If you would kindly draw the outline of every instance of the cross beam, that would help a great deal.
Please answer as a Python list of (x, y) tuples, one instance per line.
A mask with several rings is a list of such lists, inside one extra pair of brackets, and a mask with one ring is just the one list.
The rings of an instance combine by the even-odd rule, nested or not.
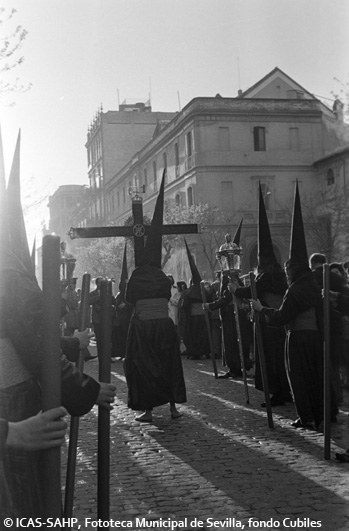
[[(134, 241), (134, 249), (135, 265), (138, 266), (141, 262), (141, 257), (144, 247), (144, 238), (149, 232), (150, 226), (144, 224), (143, 217), (143, 212), (142, 199), (137, 195), (132, 200), (133, 225), (129, 226), (86, 227), (75, 228), (71, 227), (68, 233), (71, 239), (84, 238), (96, 238), (119, 237), (133, 237)], [(196, 234), (200, 232), (200, 226), (197, 224), (171, 224), (162, 226), (162, 235)]]

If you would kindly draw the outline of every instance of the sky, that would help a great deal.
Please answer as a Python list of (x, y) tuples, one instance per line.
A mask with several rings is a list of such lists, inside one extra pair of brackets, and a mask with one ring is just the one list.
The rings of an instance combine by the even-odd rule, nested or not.
[(62, 184), (88, 184), (87, 173), (86, 139), (88, 126), (102, 104), (104, 111), (116, 110), (123, 100), (147, 100), (150, 96), (153, 111), (177, 111), (195, 97), (215, 96), (218, 92), (224, 97), (236, 97), (239, 89), (246, 90), (277, 66), (306, 89), (332, 106), (333, 93), (338, 93), (341, 87), (334, 77), (346, 84), (349, 80), (349, 2), (345, 0), (0, 0), (0, 8), (17, 9), (13, 19), (0, 25), (0, 38), (8, 36), (13, 25), (22, 25), (28, 32), (20, 53), (25, 61), (12, 72), (2, 74), (3, 79), (19, 78), (22, 85), (31, 84), (31, 89), (23, 93), (0, 94), (0, 121), (5, 157), (6, 174), (9, 172), (18, 132), (21, 128), (21, 166), (22, 198), (30, 246), (34, 237), (41, 239), (41, 227), (48, 217), (47, 198)]

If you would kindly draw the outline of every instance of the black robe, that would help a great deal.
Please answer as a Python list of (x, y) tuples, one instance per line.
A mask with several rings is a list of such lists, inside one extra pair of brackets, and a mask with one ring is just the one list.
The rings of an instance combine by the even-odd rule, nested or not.
[[(224, 349), (224, 355), (225, 363), (233, 375), (238, 376), (242, 375), (242, 370), (239, 349), (238, 339), (236, 325), (236, 320), (232, 294), (230, 292), (227, 286), (223, 286), (221, 290), (221, 294), (219, 298), (209, 304), (209, 309), (212, 311), (219, 309), (222, 326)], [(247, 370), (250, 368), (249, 363), (250, 339), (251, 339), (250, 328), (246, 313), (243, 309), (238, 309), (238, 313), (242, 347), (245, 366)]]
[[(150, 410), (155, 407), (168, 403), (186, 403), (186, 392), (182, 366), (178, 345), (178, 339), (174, 323), (170, 317), (152, 318), (144, 320), (140, 320), (135, 310), (131, 318), (126, 348), (124, 367), (128, 388), (128, 407), (134, 410)], [(167, 276), (158, 268), (149, 265), (136, 268), (132, 274), (127, 286), (126, 301), (134, 305), (140, 300), (162, 298), (168, 301), (171, 295), (171, 283)]]
[[(290, 390), (286, 372), (284, 351), (285, 339), (285, 329), (281, 326), (274, 326), (261, 322), (261, 329), (265, 358), (269, 391), (273, 394), (275, 398), (279, 398), (281, 401), (290, 397)], [(257, 295), (263, 306), (279, 309), (283, 296), (287, 288), (286, 278), (281, 271), (278, 282), (275, 282), (275, 278), (268, 272), (261, 272), (256, 279), (256, 283)], [(256, 347), (255, 358), (255, 388), (263, 392), (260, 362), (256, 340), (255, 342)], [(237, 289), (235, 293), (237, 297), (251, 299), (251, 291), (250, 287), (243, 287)]]
[[(311, 272), (307, 271), (300, 274), (296, 280), (289, 287), (278, 310), (265, 308), (263, 313), (269, 323), (277, 326), (285, 325), (287, 330), (286, 341), (286, 353), (287, 371), (297, 412), (303, 425), (313, 423), (318, 426), (323, 418), (323, 355), (322, 332), (322, 303), (321, 290), (315, 282)], [(298, 329), (295, 323), (307, 318), (308, 313), (313, 311), (315, 324), (306, 328)]]
[[(183, 337), (187, 352), (188, 357), (193, 359), (208, 358), (210, 354), (210, 345), (204, 310), (202, 308), (203, 299), (202, 298), (200, 285), (194, 284), (183, 293), (180, 309), (181, 317), (181, 322), (184, 330)], [(193, 308), (195, 305), (198, 310), (198, 314), (193, 315)]]

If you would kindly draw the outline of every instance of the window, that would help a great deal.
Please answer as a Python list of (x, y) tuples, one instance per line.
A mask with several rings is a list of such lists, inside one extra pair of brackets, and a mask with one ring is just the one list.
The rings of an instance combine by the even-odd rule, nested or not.
[(120, 193), (118, 190), (117, 195), (117, 206), (119, 210), (120, 207)]
[(125, 205), (126, 199), (126, 194), (125, 185), (123, 188), (123, 202)]
[(334, 184), (335, 180), (334, 173), (332, 169), (330, 167), (327, 172), (327, 185), (330, 186)]
[(146, 190), (148, 185), (148, 181), (147, 170), (148, 169), (144, 168), (144, 189)]
[(175, 161), (175, 170), (176, 178), (179, 174), (179, 147), (178, 143), (175, 143), (174, 147)]
[(254, 127), (253, 131), (254, 141), (254, 151), (265, 151), (266, 149), (265, 127), (261, 127), (257, 126), (259, 127)]
[(193, 188), (191, 187), (189, 187), (187, 191), (187, 197), (188, 205), (189, 207), (193, 206), (194, 203), (193, 198)]
[(175, 201), (176, 207), (180, 207), (181, 205), (180, 194), (176, 194), (175, 199)]
[(177, 142), (174, 146), (175, 156), (175, 165), (176, 167), (179, 166), (179, 147)]
[(193, 151), (192, 134), (190, 131), (186, 136), (186, 155), (187, 155), (185, 163), (185, 169), (187, 170), (193, 167)]
[(192, 133), (190, 132), (186, 134), (187, 148), (187, 154), (188, 158), (192, 156)]

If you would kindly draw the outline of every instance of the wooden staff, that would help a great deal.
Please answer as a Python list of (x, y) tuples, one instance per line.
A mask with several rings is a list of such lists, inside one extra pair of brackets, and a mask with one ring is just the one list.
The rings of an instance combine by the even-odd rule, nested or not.
[[(218, 378), (218, 375), (216, 362), (214, 352), (212, 336), (210, 322), (207, 310), (204, 310), (205, 320), (206, 325), (208, 333), (210, 349), (210, 356), (212, 361), (215, 378)], [(205, 282), (201, 280), (200, 285), (202, 299), (204, 304), (207, 302), (206, 295), (205, 286)]]
[[(67, 471), (65, 492), (64, 513), (64, 518), (71, 518), (73, 513), (74, 490), (78, 439), (79, 425), (79, 417), (72, 417), (70, 424), (69, 446), (68, 451)], [(90, 274), (84, 273), (82, 281), (81, 300), (79, 312), (79, 331), (82, 331), (88, 328), (89, 320), (89, 307)], [(84, 357), (85, 353), (83, 349), (80, 349), (76, 366), (82, 373), (84, 365)]]
[[(110, 494), (110, 412), (99, 405), (98, 412), (98, 459), (97, 498), (97, 517), (103, 521), (109, 520)], [(111, 326), (112, 316), (112, 296), (111, 281), (103, 280), (100, 287), (101, 299), (101, 322), (102, 326), (101, 341), (101, 351), (99, 354), (99, 382), (111, 383), (111, 338), (112, 330)]]
[(235, 295), (236, 294), (232, 294), (233, 299), (234, 313), (236, 329), (239, 354), (241, 367), (243, 376), (245, 395), (246, 399), (246, 403), (249, 404), (249, 392), (248, 388), (246, 370), (243, 351), (241, 331), (239, 317), (237, 299)]
[[(222, 356), (222, 367), (225, 367), (226, 365), (226, 360), (224, 344), (224, 334), (222, 322), (220, 317), (221, 325), (221, 341), (222, 346), (221, 350)], [(221, 270), (219, 286), (219, 296), (222, 292), (223, 282), (223, 272), (222, 263), (221, 265)]]
[(328, 460), (330, 459), (331, 437), (331, 402), (330, 389), (331, 385), (330, 380), (331, 369), (330, 356), (330, 312), (329, 289), (330, 287), (329, 264), (325, 263), (323, 266), (323, 303), (324, 325), (324, 337), (323, 341), (324, 355), (324, 459)]
[[(60, 342), (60, 311), (61, 305), (60, 282), (60, 240), (58, 236), (47, 235), (43, 239), (42, 251), (43, 291), (44, 330), (43, 345), (43, 356), (41, 373), (42, 407), (44, 411), (61, 406), (61, 366), (60, 357), (61, 353)], [(56, 448), (48, 449), (43, 452), (43, 463), (42, 472), (45, 489), (43, 490), (45, 513), (45, 517), (61, 518), (61, 470), (60, 447)]]
[[(274, 428), (271, 405), (269, 393), (269, 389), (267, 372), (265, 359), (263, 342), (260, 324), (260, 317), (259, 313), (255, 311), (254, 314), (254, 324), (255, 346), (257, 346), (258, 354), (260, 363), (262, 382), (265, 397), (265, 401), (269, 428), (272, 429)], [(249, 273), (250, 285), (252, 299), (257, 300), (257, 292), (254, 273), (252, 271)]]

